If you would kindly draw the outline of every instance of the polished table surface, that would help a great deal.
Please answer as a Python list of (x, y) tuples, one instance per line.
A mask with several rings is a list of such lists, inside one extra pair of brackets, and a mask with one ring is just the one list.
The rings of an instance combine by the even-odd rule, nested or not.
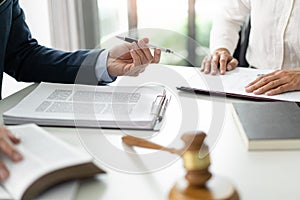
[[(210, 145), (211, 155), (211, 163), (210, 171), (215, 175), (224, 177), (231, 181), (236, 188), (241, 198), (248, 200), (258, 199), (265, 200), (300, 199), (300, 191), (299, 187), (300, 173), (300, 151), (255, 151), (251, 152), (247, 151), (246, 147), (233, 120), (231, 113), (231, 102), (237, 100), (229, 99), (223, 101), (205, 96), (178, 92), (173, 94), (176, 98), (167, 110), (165, 123), (160, 132), (142, 131), (129, 131), (132, 133), (146, 137), (151, 138), (156, 142), (163, 145), (167, 145), (176, 137), (178, 130), (178, 125), (183, 119), (179, 116), (183, 111), (177, 108), (180, 102), (187, 102), (191, 99), (195, 99), (198, 107), (198, 119), (197, 127), (187, 125), (180, 130), (186, 132), (193, 130), (202, 130), (208, 133), (213, 130), (216, 123), (221, 123), (218, 135)], [(76, 147), (82, 150), (87, 150), (95, 157), (96, 161), (101, 167), (107, 171), (107, 174), (98, 176), (94, 179), (82, 181), (77, 195), (77, 199), (110, 199), (153, 200), (168, 199), (168, 194), (171, 188), (177, 180), (184, 176), (185, 172), (182, 161), (175, 156), (172, 162), (156, 169), (134, 173), (134, 171), (118, 169), (102, 160), (97, 158), (97, 152), (92, 152), (98, 148), (104, 154), (117, 160), (119, 156), (111, 155), (109, 150), (106, 151), (105, 146), (101, 146), (101, 141), (97, 147), (97, 140), (105, 138), (117, 149), (126, 149), (121, 142), (121, 137), (128, 132), (124, 130), (103, 129), (99, 135), (99, 129), (51, 127), (43, 127), (49, 132)], [(0, 112), (2, 113), (12, 107), (31, 91), (38, 85), (34, 84), (2, 100), (0, 104)], [(143, 163), (143, 160), (129, 160), (120, 161), (142, 169), (147, 169), (148, 163)], [(224, 113), (220, 122), (214, 122), (213, 113), (219, 113), (211, 107), (220, 106), (225, 108)], [(156, 153), (157, 152), (134, 148), (135, 152), (142, 156), (146, 154)], [(176, 70), (183, 73), (186, 69), (180, 67)], [(0, 121), (3, 125), (2, 115)]]

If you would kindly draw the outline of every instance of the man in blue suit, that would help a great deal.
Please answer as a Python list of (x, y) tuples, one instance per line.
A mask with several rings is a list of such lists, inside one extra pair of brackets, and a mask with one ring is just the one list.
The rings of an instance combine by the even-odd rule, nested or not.
[[(39, 82), (43, 81), (47, 82), (74, 83), (75, 79), (77, 83), (94, 84), (111, 82), (118, 76), (127, 75), (131, 75), (135, 76), (144, 71), (145, 67), (151, 63), (158, 63), (160, 59), (160, 49), (154, 49), (154, 55), (152, 55), (147, 45), (149, 39), (145, 38), (136, 43), (119, 45), (110, 50), (81, 50), (74, 52), (65, 52), (44, 47), (38, 44), (36, 40), (31, 37), (30, 31), (25, 22), (24, 14), (19, 5), (19, 0), (0, 0), (0, 95), (2, 83), (3, 72), (5, 72), (19, 81), (35, 82)], [(19, 139), (14, 136), (4, 128), (0, 126), (0, 150), (9, 157), (12, 161), (21, 161), (22, 155), (14, 148), (13, 143), (18, 143)], [(6, 179), (9, 174), (8, 170), (0, 160), (0, 180)], [(80, 73), (80, 77), (76, 76)]]

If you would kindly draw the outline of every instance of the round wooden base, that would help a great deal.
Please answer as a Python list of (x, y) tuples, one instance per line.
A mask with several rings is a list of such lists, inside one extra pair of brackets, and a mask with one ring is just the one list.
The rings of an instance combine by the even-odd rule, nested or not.
[(169, 200), (239, 200), (239, 197), (237, 192), (231, 183), (225, 179), (217, 176), (217, 177), (214, 176), (208, 181), (204, 187), (200, 187), (190, 186), (188, 182), (183, 178), (181, 179), (174, 185), (169, 194)]

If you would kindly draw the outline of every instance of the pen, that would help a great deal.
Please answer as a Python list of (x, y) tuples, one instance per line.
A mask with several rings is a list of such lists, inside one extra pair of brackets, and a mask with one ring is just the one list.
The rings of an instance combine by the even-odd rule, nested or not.
[[(157, 48), (161, 49), (161, 51), (168, 53), (173, 53), (175, 52), (168, 48), (163, 48), (155, 46), (155, 45), (148, 44), (146, 45), (150, 48)], [(116, 36), (116, 38), (117, 38), (130, 43), (134, 42), (138, 43), (138, 40), (132, 38), (119, 36)]]

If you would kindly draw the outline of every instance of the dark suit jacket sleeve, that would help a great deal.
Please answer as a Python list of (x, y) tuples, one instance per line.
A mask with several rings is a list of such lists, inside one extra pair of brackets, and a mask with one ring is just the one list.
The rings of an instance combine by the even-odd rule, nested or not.
[[(19, 81), (36, 82), (45, 81), (49, 82), (72, 83), (76, 80), (76, 82), (92, 84), (97, 84), (97, 79), (95, 75), (95, 66), (98, 55), (101, 53), (101, 50), (82, 50), (70, 53), (71, 52), (65, 52), (52, 49), (39, 45), (37, 41), (31, 37), (31, 34), (29, 29), (25, 22), (25, 19), (23, 11), (19, 5), (18, 0), (14, 0), (13, 4), (10, 34), (7, 46), (5, 60), (5, 72), (14, 77)], [(80, 77), (76, 77), (80, 67)]]

